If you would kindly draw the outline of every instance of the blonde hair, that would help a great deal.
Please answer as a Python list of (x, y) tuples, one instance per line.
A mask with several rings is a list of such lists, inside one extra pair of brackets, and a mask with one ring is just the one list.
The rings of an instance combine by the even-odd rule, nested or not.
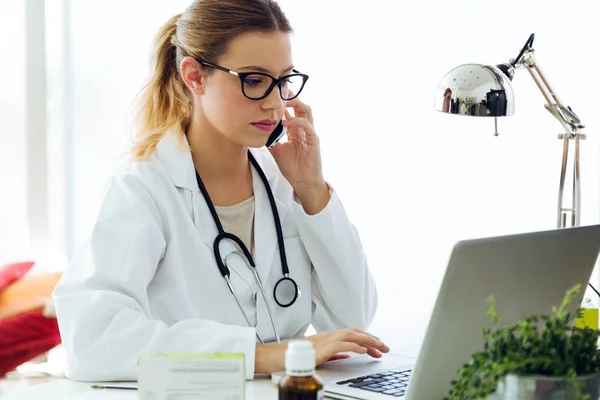
[[(180, 62), (184, 57), (189, 56), (217, 63), (220, 56), (224, 54), (228, 44), (234, 37), (247, 32), (292, 32), (289, 22), (275, 0), (195, 0), (184, 12), (169, 19), (159, 31), (155, 39), (155, 48), (151, 63), (151, 76), (136, 98), (137, 107), (133, 132), (133, 146), (130, 153), (134, 160), (142, 160), (150, 156), (165, 133), (173, 130), (180, 139), (184, 136), (190, 122), (192, 111), (192, 99), (179, 71)], [(214, 72), (209, 69), (208, 73)]]

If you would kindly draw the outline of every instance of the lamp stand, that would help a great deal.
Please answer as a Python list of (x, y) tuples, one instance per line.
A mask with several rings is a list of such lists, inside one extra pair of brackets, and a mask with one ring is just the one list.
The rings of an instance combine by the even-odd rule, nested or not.
[[(581, 207), (580, 170), (579, 164), (580, 156), (580, 141), (586, 139), (586, 135), (580, 132), (585, 126), (569, 106), (565, 107), (543, 73), (534, 56), (534, 50), (532, 46), (534, 36), (532, 33), (516, 60), (511, 60), (510, 64), (505, 64), (499, 67), (512, 78), (515, 70), (521, 66), (526, 68), (542, 93), (546, 101), (545, 108), (561, 123), (566, 133), (559, 134), (558, 138), (563, 141), (563, 153), (562, 157), (557, 210), (557, 229), (580, 225)], [(574, 140), (573, 174), (572, 203), (570, 208), (564, 205), (564, 194), (565, 180), (568, 168), (569, 146), (571, 140)], [(600, 294), (592, 284), (587, 283), (599, 297)], [(570, 225), (566, 225), (569, 219)]]
[[(526, 68), (545, 98), (546, 102), (545, 107), (563, 126), (565, 133), (559, 134), (558, 138), (563, 141), (563, 151), (560, 178), (557, 211), (557, 228), (580, 225), (581, 206), (580, 171), (579, 163), (580, 157), (580, 141), (586, 139), (586, 135), (579, 131), (585, 127), (579, 118), (569, 107), (565, 107), (543, 73), (534, 56), (534, 50), (532, 46), (534, 34), (532, 34), (516, 59), (507, 64), (497, 66), (512, 78), (516, 70), (521, 67)], [(564, 197), (565, 180), (568, 168), (568, 163), (570, 151), (569, 147), (570, 141), (574, 141), (573, 170), (573, 177), (572, 200), (570, 207), (565, 206)]]

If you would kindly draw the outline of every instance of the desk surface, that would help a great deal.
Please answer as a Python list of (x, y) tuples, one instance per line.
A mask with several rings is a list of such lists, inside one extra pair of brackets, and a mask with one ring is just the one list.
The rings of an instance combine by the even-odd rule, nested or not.
[[(26, 388), (16, 390), (6, 394), (0, 394), (2, 400), (82, 400), (138, 400), (137, 391), (121, 390), (101, 390), (89, 388), (93, 383), (87, 383), (77, 382), (66, 379), (62, 379), (55, 382), (40, 384)], [(270, 379), (264, 378), (258, 378), (254, 380), (246, 382), (246, 400), (262, 400), (277, 399), (277, 389)], [(124, 386), (127, 384), (119, 384)]]
[[(68, 379), (59, 379), (48, 383), (42, 383), (11, 391), (7, 393), (0, 393), (0, 400), (130, 400), (138, 400), (137, 391), (128, 390), (94, 389), (90, 388), (94, 383), (73, 381)], [(379, 370), (412, 363), (416, 360), (393, 350), (380, 360), (374, 360), (366, 356), (356, 356), (355, 362), (343, 361), (328, 363), (316, 372), (321, 375), (327, 373), (329, 378), (335, 382), (350, 373), (363, 374), (373, 373)], [(270, 377), (257, 377), (252, 381), (246, 381), (246, 400), (276, 400), (278, 396), (277, 386), (271, 382)], [(100, 382), (96, 383), (116, 386), (131, 386), (131, 383), (105, 383)], [(344, 363), (344, 369), (336, 368), (337, 363)]]

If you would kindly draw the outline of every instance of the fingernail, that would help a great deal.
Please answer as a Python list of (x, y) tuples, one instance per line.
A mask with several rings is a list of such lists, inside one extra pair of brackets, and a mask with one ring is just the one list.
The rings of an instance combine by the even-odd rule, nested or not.
[(384, 351), (389, 351), (389, 347), (382, 342), (380, 340), (379, 343), (381, 347)]

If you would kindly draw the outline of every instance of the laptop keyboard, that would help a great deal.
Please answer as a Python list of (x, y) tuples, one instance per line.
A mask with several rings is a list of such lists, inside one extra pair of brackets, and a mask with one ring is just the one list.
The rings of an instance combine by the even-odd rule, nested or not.
[(392, 396), (393, 397), (400, 397), (405, 395), (412, 371), (413, 370), (389, 370), (391, 371), (370, 375), (364, 376), (344, 381), (337, 382), (337, 385), (346, 385), (350, 387), (379, 393)]

